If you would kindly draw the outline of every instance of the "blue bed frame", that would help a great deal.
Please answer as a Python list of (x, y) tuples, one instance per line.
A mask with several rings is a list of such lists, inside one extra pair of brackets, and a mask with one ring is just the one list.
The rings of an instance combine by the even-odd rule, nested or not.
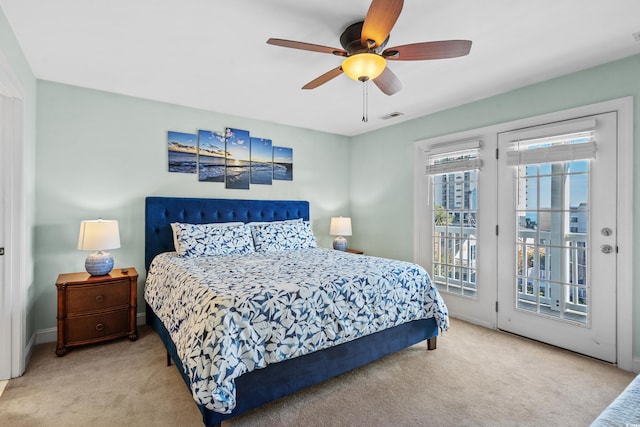
[[(247, 373), (236, 379), (237, 405), (231, 414), (222, 414), (211, 411), (198, 404), (204, 424), (209, 427), (221, 425), (222, 421), (234, 417), (266, 403), (366, 364), (422, 341), (429, 340), (428, 349), (435, 349), (438, 329), (435, 319), (424, 319), (411, 322), (320, 351), (275, 364)], [(162, 197), (147, 197), (145, 208), (145, 266), (147, 272), (152, 260), (157, 254), (174, 250), (170, 222), (194, 223), (272, 221), (302, 218), (309, 221), (309, 203), (304, 201), (220, 199), (209, 199)], [(147, 304), (146, 309), (147, 323), (155, 329), (164, 343), (168, 354), (175, 363), (186, 384), (189, 385), (189, 379), (184, 373), (181, 362), (168, 332), (162, 323)]]

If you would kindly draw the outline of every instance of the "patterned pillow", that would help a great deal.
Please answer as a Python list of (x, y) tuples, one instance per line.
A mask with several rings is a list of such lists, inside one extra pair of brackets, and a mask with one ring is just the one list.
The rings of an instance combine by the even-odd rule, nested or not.
[(300, 218), (296, 219), (277, 221), (254, 221), (246, 223), (251, 227), (258, 225), (273, 224), (281, 224), (294, 223), (298, 223), (303, 222), (303, 218)]
[(251, 226), (255, 250), (261, 252), (283, 250), (293, 250), (313, 247), (317, 247), (317, 243), (309, 222), (300, 220), (298, 221), (279, 221), (267, 223), (253, 224)]
[[(170, 224), (172, 231), (174, 246), (175, 252), (179, 252), (178, 248), (179, 246), (178, 237), (181, 227), (189, 225), (190, 224), (174, 222)], [(222, 223), (211, 223), (207, 226), (214, 227), (223, 227), (243, 225), (243, 222), (226, 222)]]
[(180, 257), (193, 257), (219, 255), (243, 254), (254, 252), (253, 241), (250, 227), (242, 223), (231, 225), (227, 223), (201, 224), (194, 224), (172, 223), (171, 225), (175, 232), (176, 242), (176, 251)]

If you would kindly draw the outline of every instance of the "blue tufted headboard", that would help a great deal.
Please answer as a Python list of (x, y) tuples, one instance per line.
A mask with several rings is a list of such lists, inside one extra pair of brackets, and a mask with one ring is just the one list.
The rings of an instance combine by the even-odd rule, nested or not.
[(145, 204), (145, 267), (147, 272), (153, 259), (157, 254), (174, 250), (173, 238), (170, 225), (172, 222), (195, 223), (208, 223), (241, 221), (245, 223), (255, 221), (273, 221), (302, 218), (309, 221), (309, 201), (268, 200), (214, 199), (167, 197), (147, 197)]

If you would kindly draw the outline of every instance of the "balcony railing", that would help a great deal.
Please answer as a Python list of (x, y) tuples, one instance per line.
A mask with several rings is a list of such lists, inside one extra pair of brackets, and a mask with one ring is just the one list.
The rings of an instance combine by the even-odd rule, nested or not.
[[(587, 318), (589, 289), (588, 276), (588, 235), (584, 233), (566, 233), (561, 242), (552, 242), (552, 232), (532, 229), (520, 229), (517, 244), (518, 250), (518, 265), (514, 276), (518, 297), (518, 308), (575, 321), (585, 324)], [(434, 225), (434, 257), (432, 280), (441, 291), (475, 297), (477, 293), (476, 257), (477, 253), (476, 242), (477, 228), (469, 225), (455, 224)]]
[(434, 225), (434, 267), (432, 273), (432, 280), (441, 291), (474, 297), (477, 295), (476, 272), (476, 242), (477, 230), (474, 223), (465, 225), (453, 223), (445, 225)]
[(561, 241), (552, 241), (554, 233), (531, 229), (519, 229), (516, 245), (518, 252), (518, 265), (515, 277), (518, 297), (517, 304), (518, 308), (564, 319), (585, 323), (587, 318), (589, 290), (588, 273), (588, 235), (584, 233), (565, 233)]

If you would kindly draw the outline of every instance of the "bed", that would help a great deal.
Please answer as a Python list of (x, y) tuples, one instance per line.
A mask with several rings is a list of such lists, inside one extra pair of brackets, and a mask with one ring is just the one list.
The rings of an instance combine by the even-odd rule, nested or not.
[[(304, 237), (309, 230), (309, 203), (305, 201), (176, 198), (170, 197), (147, 197), (145, 204), (145, 264), (147, 272), (145, 291), (147, 323), (155, 329), (166, 347), (168, 360), (172, 360), (192, 393), (206, 426), (220, 426), (223, 421), (248, 411), (263, 404), (366, 364), (427, 339), (429, 350), (435, 349), (438, 332), (448, 326), (446, 307), (424, 271), (415, 264), (402, 263), (402, 277), (425, 274), (427, 283), (421, 294), (422, 310), (410, 309), (411, 314), (396, 314), (392, 306), (387, 306), (380, 320), (372, 320), (379, 303), (357, 303), (362, 311), (357, 315), (345, 315), (335, 301), (330, 303), (332, 315), (322, 314), (323, 328), (313, 326), (318, 314), (303, 318), (292, 306), (309, 305), (306, 301), (326, 301), (336, 290), (326, 284), (312, 291), (305, 278), (295, 285), (282, 278), (284, 265), (308, 277), (334, 275), (333, 270), (344, 263), (352, 263), (355, 269), (377, 271), (376, 263), (395, 263), (388, 270), (396, 270), (401, 262), (351, 254), (315, 247), (314, 235), (294, 242), (303, 246), (296, 251), (251, 250), (260, 247), (269, 249), (271, 230), (292, 230)], [(231, 255), (212, 256), (200, 245), (176, 242), (171, 223), (181, 223), (183, 237), (195, 230), (233, 230), (233, 240), (244, 242), (246, 229), (250, 229), (251, 247), (249, 255), (241, 253), (248, 245), (236, 244)], [(286, 296), (287, 310), (257, 310), (252, 298), (262, 298), (260, 308), (272, 302), (263, 295)], [(240, 291), (242, 296), (225, 297), (222, 293), (227, 288), (240, 288), (249, 273), (253, 286)], [(279, 325), (266, 326), (262, 321), (266, 311), (277, 314)], [(389, 273), (381, 270), (375, 281), (387, 286)], [(226, 362), (225, 368), (209, 367), (205, 362), (213, 359)], [(386, 291), (385, 295), (392, 294), (400, 300), (408, 291)], [(241, 302), (227, 312), (223, 310), (230, 299)], [(206, 320), (195, 321), (193, 313), (205, 312)], [(229, 338), (229, 329), (238, 330), (240, 338)], [(302, 342), (297, 335), (308, 335), (312, 342)], [(269, 336), (268, 340), (258, 337), (262, 328)], [(349, 323), (336, 323), (336, 318), (349, 318)], [(407, 304), (415, 303), (416, 296), (407, 296)], [(238, 352), (254, 352), (248, 356), (236, 357)], [(293, 338), (285, 332), (296, 329), (296, 334)], [(183, 279), (179, 284), (173, 283), (176, 277)], [(260, 323), (256, 319), (255, 312), (260, 312)], [(353, 286), (353, 280), (340, 282)]]

